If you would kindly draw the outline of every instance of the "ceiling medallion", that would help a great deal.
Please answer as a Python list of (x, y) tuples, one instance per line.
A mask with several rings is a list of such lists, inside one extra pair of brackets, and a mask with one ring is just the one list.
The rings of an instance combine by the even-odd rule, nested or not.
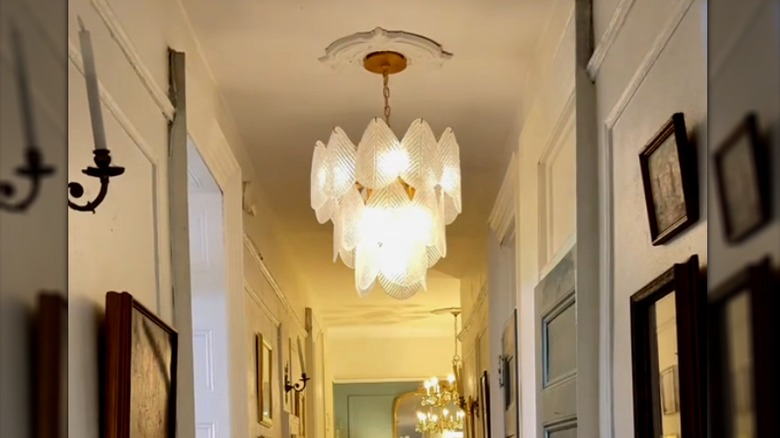
[(445, 61), (449, 59), (454, 55), (443, 50), (442, 46), (429, 38), (415, 34), (402, 31), (390, 31), (377, 27), (372, 31), (356, 33), (336, 40), (325, 49), (326, 55), (318, 59), (328, 65), (335, 71), (340, 71), (346, 68), (363, 67), (364, 60), (369, 54), (377, 52), (389, 52), (402, 53), (407, 61), (407, 65), (418, 73), (440, 68)]
[(335, 127), (327, 144), (317, 141), (313, 154), (311, 174), (311, 204), (319, 223), (334, 222), (333, 251), (334, 262), (339, 258), (349, 267), (355, 270), (355, 285), (359, 296), (366, 296), (378, 283), (387, 294), (398, 299), (406, 299), (427, 288), (427, 270), (447, 254), (445, 226), (451, 224), (461, 212), (461, 176), (458, 145), (454, 133), (448, 127), (437, 141), (428, 123), (420, 119), (415, 120), (400, 141), (389, 127), (391, 111), (389, 104), (389, 75), (406, 70), (411, 60), (405, 53), (390, 50), (379, 50), (365, 54), (361, 62), (364, 69), (383, 77), (384, 117), (372, 119), (356, 147), (341, 128)]

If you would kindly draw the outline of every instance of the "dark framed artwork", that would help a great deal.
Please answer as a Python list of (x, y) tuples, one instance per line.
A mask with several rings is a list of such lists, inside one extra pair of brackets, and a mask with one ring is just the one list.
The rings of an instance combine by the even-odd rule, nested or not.
[(630, 300), (635, 438), (652, 438), (677, 434), (684, 437), (698, 437), (704, 434), (703, 398), (704, 376), (700, 355), (703, 351), (703, 336), (706, 325), (704, 310), (706, 295), (697, 255), (693, 255), (687, 262), (674, 265), (633, 295)]
[(45, 292), (37, 296), (35, 364), (36, 368), (35, 381), (35, 438), (52, 438), (67, 437), (67, 397), (67, 304), (63, 294), (59, 293)]
[(639, 154), (640, 165), (652, 244), (659, 245), (674, 237), (699, 219), (698, 176), (695, 146), (689, 142), (683, 113), (675, 113), (652, 138)]
[(780, 345), (778, 333), (777, 312), (780, 308), (778, 304), (778, 278), (772, 267), (770, 257), (744, 268), (709, 294), (709, 335), (711, 420), (710, 430), (713, 438), (725, 438), (735, 436), (780, 436), (780, 431), (776, 419), (780, 406), (776, 395), (780, 387), (780, 380), (777, 376), (778, 365), (777, 350)]
[(517, 393), (518, 389), (517, 368), (517, 311), (513, 309), (511, 317), (507, 321), (504, 326), (501, 340), (502, 344), (502, 353), (500, 361), (501, 366), (500, 373), (500, 383), (503, 389), (504, 411), (504, 423), (505, 437), (510, 438), (518, 436), (518, 416)]
[(272, 356), (273, 350), (271, 344), (266, 340), (262, 334), (258, 333), (255, 336), (256, 389), (257, 397), (257, 420), (260, 424), (268, 427), (272, 426), (273, 420), (272, 373), (273, 363)]
[(106, 297), (105, 342), (105, 383), (104, 414), (105, 438), (174, 438), (176, 433), (177, 332), (169, 326), (126, 292), (109, 292)]
[(490, 398), (488, 374), (487, 371), (483, 371), (479, 384), (479, 396), (478, 405), (480, 412), (482, 431), (482, 438), (490, 438)]
[(754, 114), (748, 114), (730, 134), (714, 154), (715, 174), (724, 230), (727, 240), (733, 243), (743, 240), (769, 222), (770, 216), (770, 178), (768, 165), (769, 157), (759, 138), (757, 119)]

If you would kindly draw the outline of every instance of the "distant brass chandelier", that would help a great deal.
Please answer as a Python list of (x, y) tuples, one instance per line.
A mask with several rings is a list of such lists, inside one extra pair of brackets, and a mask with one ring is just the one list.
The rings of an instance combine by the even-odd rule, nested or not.
[(453, 373), (449, 375), (446, 381), (441, 381), (436, 377), (426, 380), (421, 388), (417, 390), (417, 395), (421, 397), (421, 406), (426, 411), (417, 411), (418, 422), (415, 429), (419, 432), (440, 434), (446, 431), (462, 431), (466, 414), (464, 410), (466, 406), (465, 400), (462, 395), (462, 378), (460, 357), (458, 353), (458, 329), (457, 318), (461, 310), (457, 308), (439, 309), (450, 313), (455, 317), (454, 338), (455, 350), (452, 361)]
[(414, 120), (400, 142), (389, 127), (390, 113), (388, 75), (404, 71), (408, 60), (400, 53), (391, 50), (369, 53), (363, 60), (364, 69), (383, 76), (384, 119), (374, 118), (369, 124), (357, 146), (352, 143), (341, 128), (334, 128), (327, 145), (318, 140), (313, 154), (311, 174), (311, 204), (319, 223), (334, 222), (333, 251), (334, 262), (340, 257), (344, 264), (355, 270), (356, 290), (361, 297), (367, 295), (378, 282), (387, 294), (398, 299), (407, 299), (426, 287), (427, 270), (447, 254), (445, 226), (451, 224), (461, 212), (461, 176), (458, 144), (451, 129), (447, 128), (437, 141), (429, 125), (421, 119)]

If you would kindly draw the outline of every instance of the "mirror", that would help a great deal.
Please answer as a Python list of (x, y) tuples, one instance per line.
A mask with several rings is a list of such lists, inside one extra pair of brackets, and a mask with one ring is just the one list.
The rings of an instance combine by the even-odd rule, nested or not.
[(777, 436), (777, 391), (778, 385), (776, 352), (778, 347), (777, 324), (777, 278), (772, 271), (771, 259), (765, 258), (759, 262), (747, 266), (727, 280), (709, 295), (709, 346), (711, 418), (712, 422), (710, 428), (713, 438)]
[(705, 328), (704, 317), (700, 310), (704, 296), (697, 256), (693, 256), (686, 263), (676, 264), (633, 295), (630, 300), (634, 404), (634, 429), (636, 438), (695, 438), (701, 436), (704, 431), (702, 406), (704, 378), (700, 362), (700, 335)]
[(393, 404), (393, 438), (423, 438), (422, 434), (416, 431), (416, 426), (418, 421), (417, 412), (420, 408), (420, 398), (413, 392), (407, 392), (395, 398)]

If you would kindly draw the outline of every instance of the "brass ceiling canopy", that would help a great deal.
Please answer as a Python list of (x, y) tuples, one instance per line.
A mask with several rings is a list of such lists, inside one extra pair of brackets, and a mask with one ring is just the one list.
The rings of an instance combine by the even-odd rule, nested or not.
[(365, 69), (370, 72), (377, 74), (393, 74), (398, 73), (406, 69), (407, 65), (407, 58), (402, 54), (395, 51), (376, 51), (368, 54), (365, 58), (363, 64)]

